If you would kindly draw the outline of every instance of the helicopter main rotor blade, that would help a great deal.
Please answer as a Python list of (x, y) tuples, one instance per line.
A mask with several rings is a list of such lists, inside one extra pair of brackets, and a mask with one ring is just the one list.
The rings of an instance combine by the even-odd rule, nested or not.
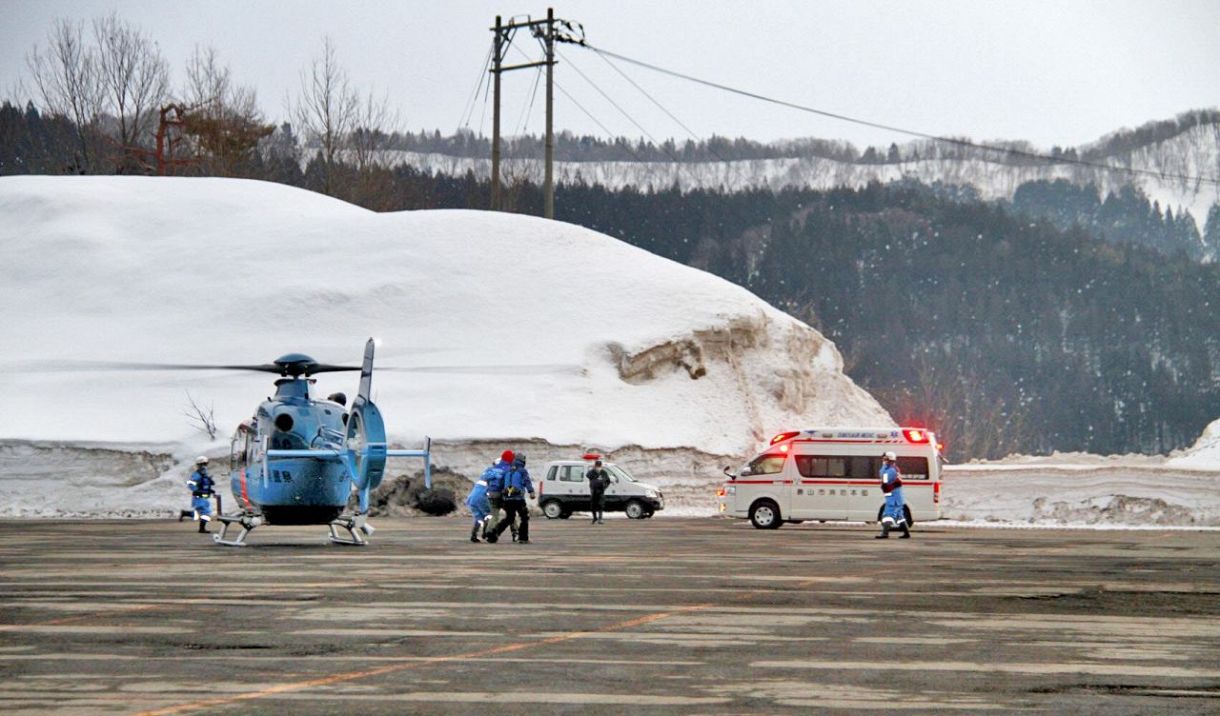
[(313, 374), (329, 372), (361, 371), (361, 366), (348, 366), (325, 364), (319, 364), (309, 369), (309, 373)]
[[(155, 363), (112, 361), (51, 360), (12, 364), (8, 370), (27, 373), (92, 372), (212, 370), (217, 371), (226, 370), (262, 372), (282, 375), (286, 373), (285, 367), (277, 364), (211, 364)], [(584, 369), (578, 364), (505, 364), (501, 365), (470, 365), (386, 366), (378, 367), (375, 371), (470, 375), (515, 375), (580, 374)], [(308, 375), (333, 372), (351, 372), (360, 371), (362, 367), (330, 364), (316, 364), (303, 371)]]
[(282, 373), (281, 367), (274, 364), (202, 364), (156, 363), (105, 361), (89, 361), (64, 360), (60, 361), (41, 361), (18, 364), (12, 369), (22, 372), (80, 372), (139, 371), (203, 370), (234, 370)]
[(399, 366), (379, 367), (377, 371), (406, 372), (443, 374), (536, 375), (560, 373), (567, 374), (580, 374), (583, 370), (582, 366), (575, 364), (533, 364), (519, 365), (492, 365), (470, 366), (441, 365), (433, 366)]

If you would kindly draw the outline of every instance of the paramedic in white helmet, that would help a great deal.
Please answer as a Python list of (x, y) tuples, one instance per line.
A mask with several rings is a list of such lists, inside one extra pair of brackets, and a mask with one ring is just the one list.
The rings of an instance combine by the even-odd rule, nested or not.
[(207, 526), (212, 517), (212, 512), (210, 500), (215, 492), (214, 482), (207, 469), (208, 461), (207, 456), (199, 456), (195, 461), (196, 468), (188, 480), (187, 485), (192, 494), (192, 504), (194, 516), (199, 522), (199, 533), (209, 533)]
[(880, 472), (881, 488), (886, 497), (881, 522), (881, 533), (875, 538), (884, 539), (889, 537), (889, 532), (893, 529), (900, 529), (902, 533), (901, 538), (910, 538), (910, 533), (905, 516), (901, 476), (896, 463), (896, 454), (890, 450), (883, 454), (882, 466)]

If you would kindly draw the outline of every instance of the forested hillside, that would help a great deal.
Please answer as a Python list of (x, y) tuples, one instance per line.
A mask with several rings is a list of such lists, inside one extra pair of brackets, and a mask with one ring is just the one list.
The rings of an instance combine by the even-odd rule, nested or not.
[(1031, 220), (1004, 204), (956, 197), (952, 191), (912, 184), (873, 185), (860, 190), (757, 192), (743, 194), (606, 192), (596, 187), (562, 188), (557, 201), (562, 218), (591, 226), (671, 258), (705, 268), (745, 286), (832, 337), (846, 356), (848, 373), (867, 388), (901, 421), (937, 425), (949, 436), (951, 453), (957, 457), (1065, 450), (1162, 452), (1189, 444), (1220, 409), (1220, 267), (1146, 249), (1141, 242), (1110, 243), (1081, 225), (1061, 228), (1048, 220)]
[[(1031, 181), (1017, 188), (1011, 201), (985, 201), (970, 187), (906, 180), (851, 189), (662, 190), (612, 189), (580, 182), (557, 187), (556, 218), (599, 230), (663, 256), (713, 272), (748, 288), (833, 338), (845, 356), (848, 374), (873, 393), (898, 420), (938, 427), (954, 458), (997, 456), (1016, 451), (1163, 452), (1190, 444), (1220, 412), (1220, 267), (1206, 260), (1220, 248), (1220, 209), (1213, 208), (1201, 235), (1192, 218), (1159, 206), (1134, 188), (1111, 192), (1061, 181)], [(286, 124), (263, 138), (232, 148), (222, 161), (195, 161), (176, 168), (177, 173), (240, 176), (277, 181), (320, 191), (379, 210), (487, 207), (489, 184), (472, 173), (449, 177), (402, 165), (393, 167), (311, 158)], [(149, 170), (147, 165), (112, 154), (96, 132), (81, 132), (70, 120), (4, 104), (0, 109), (0, 173), (108, 173)], [(506, 186), (505, 202), (514, 212), (541, 213), (541, 190), (526, 179)]]

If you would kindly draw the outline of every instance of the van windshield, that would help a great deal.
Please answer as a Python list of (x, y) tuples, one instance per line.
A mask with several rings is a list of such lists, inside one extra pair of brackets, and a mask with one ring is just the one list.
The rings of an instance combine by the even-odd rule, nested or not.
[(609, 472), (619, 478), (619, 480), (626, 482), (636, 482), (636, 480), (625, 471), (618, 467), (613, 465), (605, 466)]

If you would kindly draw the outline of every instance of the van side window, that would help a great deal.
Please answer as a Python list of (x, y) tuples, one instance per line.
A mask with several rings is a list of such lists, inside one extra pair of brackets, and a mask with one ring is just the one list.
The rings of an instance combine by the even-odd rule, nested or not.
[(554, 481), (556, 479), (557, 471), (557, 466), (553, 466), (549, 468), (547, 473), (546, 480), (550, 481)]
[(584, 470), (583, 466), (577, 465), (563, 466), (560, 477), (560, 481), (575, 482), (584, 482)]
[(786, 455), (767, 454), (758, 457), (748, 465), (745, 474), (753, 475), (772, 474), (776, 474), (782, 472), (784, 462)]
[(904, 480), (928, 480), (930, 475), (927, 457), (899, 457), (897, 461), (898, 468), (901, 475)]

